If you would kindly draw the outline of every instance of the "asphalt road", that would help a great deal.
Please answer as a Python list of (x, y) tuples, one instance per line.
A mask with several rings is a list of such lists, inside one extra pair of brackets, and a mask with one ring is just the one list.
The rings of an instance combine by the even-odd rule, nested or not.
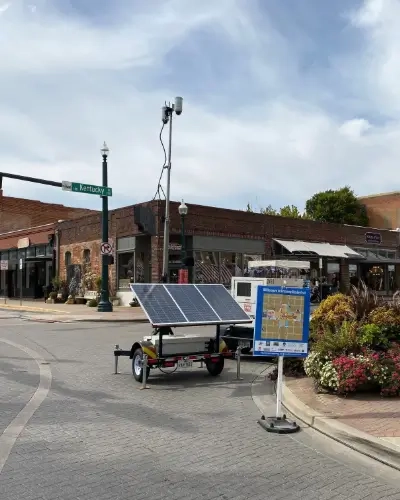
[[(265, 368), (265, 364), (246, 362), (242, 365), (243, 382), (235, 381), (235, 363), (229, 362), (220, 378), (210, 378), (205, 369), (168, 375), (151, 373), (150, 390), (142, 391), (132, 377), (129, 359), (121, 358), (119, 375), (113, 375), (113, 347), (117, 342), (124, 349), (150, 331), (147, 325), (105, 324), (51, 324), (27, 322), (2, 315), (0, 328), (0, 500), (122, 500), (160, 498), (167, 500), (189, 499), (254, 500), (302, 499), (307, 500), (355, 500), (400, 499), (400, 473), (352, 451), (309, 429), (296, 434), (279, 436), (265, 432), (256, 422), (260, 414), (251, 397), (251, 383)], [(272, 395), (265, 397), (273, 415), (274, 403)], [(271, 386), (265, 381), (265, 394), (271, 393)], [(19, 413), (18, 426), (9, 425)]]

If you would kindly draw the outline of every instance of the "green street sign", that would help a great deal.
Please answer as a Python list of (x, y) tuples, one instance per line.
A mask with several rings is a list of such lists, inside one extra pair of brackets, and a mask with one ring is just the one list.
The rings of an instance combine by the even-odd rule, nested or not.
[(112, 188), (87, 184), (72, 182), (66, 181), (62, 181), (62, 190), (81, 193), (98, 195), (99, 196), (103, 196), (112, 197)]

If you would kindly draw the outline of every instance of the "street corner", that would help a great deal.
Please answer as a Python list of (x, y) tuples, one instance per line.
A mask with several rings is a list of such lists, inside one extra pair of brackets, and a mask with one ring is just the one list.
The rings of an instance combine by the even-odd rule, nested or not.
[(349, 425), (344, 421), (349, 417), (341, 412), (340, 416), (336, 414), (329, 414), (328, 406), (325, 411), (321, 411), (306, 404), (297, 393), (284, 382), (282, 394), (282, 403), (287, 410), (294, 416), (311, 428), (340, 443), (354, 450), (395, 469), (400, 470), (400, 444), (400, 439), (394, 443), (384, 438), (375, 436), (358, 428)]

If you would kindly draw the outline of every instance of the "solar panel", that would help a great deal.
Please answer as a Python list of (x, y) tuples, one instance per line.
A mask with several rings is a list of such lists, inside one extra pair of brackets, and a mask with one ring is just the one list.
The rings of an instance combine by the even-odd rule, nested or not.
[(131, 288), (134, 293), (152, 325), (172, 325), (186, 323), (187, 320), (168, 292), (167, 291), (162, 284), (131, 284)]
[(131, 288), (145, 312), (151, 324), (156, 327), (165, 326), (182, 326), (211, 324), (248, 323), (252, 321), (236, 302), (223, 285), (164, 284), (130, 284)]
[(215, 284), (208, 284), (204, 285), (196, 285), (196, 287), (220, 318), (225, 322), (231, 322), (249, 320), (248, 316), (230, 294), (228, 290), (223, 285)]
[(178, 305), (189, 322), (203, 322), (207, 323), (220, 321), (220, 319), (197, 289), (192, 285), (170, 284), (165, 286), (166, 288)]

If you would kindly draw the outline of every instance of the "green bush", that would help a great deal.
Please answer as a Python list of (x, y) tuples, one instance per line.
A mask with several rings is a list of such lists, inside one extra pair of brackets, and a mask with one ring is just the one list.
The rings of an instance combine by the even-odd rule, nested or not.
[(358, 333), (358, 339), (360, 346), (375, 348), (388, 348), (390, 344), (388, 333), (390, 333), (390, 330), (388, 330), (384, 327), (382, 327), (373, 323), (369, 323), (361, 326)]
[(328, 325), (324, 326), (322, 333), (317, 338), (313, 344), (313, 350), (322, 356), (326, 356), (332, 359), (332, 358), (341, 354), (358, 352), (360, 350), (360, 346), (358, 336), (358, 323), (355, 321), (344, 321), (339, 325), (332, 326)]
[(97, 307), (98, 305), (98, 301), (95, 299), (90, 299), (87, 304), (89, 308), (90, 307)]

